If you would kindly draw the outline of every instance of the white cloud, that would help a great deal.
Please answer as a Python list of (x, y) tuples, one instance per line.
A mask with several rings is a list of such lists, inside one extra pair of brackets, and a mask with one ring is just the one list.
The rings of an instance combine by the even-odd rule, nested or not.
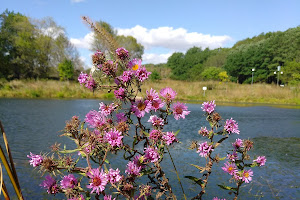
[(60, 28), (54, 27), (48, 27), (46, 28), (41, 28), (40, 31), (41, 34), (46, 35), (55, 39), (61, 34), (65, 34), (64, 30)]
[[(167, 62), (168, 57), (172, 55), (173, 52), (186, 52), (188, 49), (194, 47), (192, 46), (202, 47), (202, 49), (208, 48), (213, 49), (225, 46), (226, 43), (232, 41), (232, 38), (226, 35), (220, 36), (213, 36), (208, 34), (204, 34), (195, 32), (189, 32), (183, 28), (179, 28), (175, 29), (172, 27), (160, 27), (153, 29), (148, 29), (139, 25), (129, 29), (124, 29), (118, 28), (118, 35), (123, 35), (127, 36), (130, 35), (136, 38), (138, 42), (142, 44), (145, 48), (145, 52), (143, 56), (143, 63), (154, 63), (154, 64)], [(78, 48), (89, 49), (91, 45), (93, 38), (93, 33), (91, 32), (84, 36), (84, 38), (71, 38), (70, 40), (72, 44)], [(166, 49), (168, 53), (158, 54), (160, 53), (155, 53), (155, 49)], [(150, 49), (152, 53), (149, 53)]]
[(193, 32), (189, 32), (183, 28), (179, 28), (175, 29), (172, 27), (160, 27), (153, 29), (148, 29), (138, 25), (134, 27), (129, 29), (124, 29), (118, 28), (118, 34), (127, 36), (130, 35), (136, 38), (138, 42), (144, 46), (146, 50), (150, 49), (154, 47), (161, 47), (169, 49), (173, 51), (177, 51), (184, 52), (190, 48), (194, 46), (205, 48), (209, 47), (211, 49), (220, 48), (218, 47), (223, 47), (225, 43), (231, 41), (231, 37), (225, 35), (223, 36), (214, 36), (207, 34), (205, 35), (201, 33)]
[(78, 39), (74, 38), (70, 38), (70, 42), (76, 47), (79, 48), (90, 49), (90, 47), (92, 43), (93, 39), (93, 34), (95, 33), (91, 32), (87, 34), (83, 37), (85, 38), (80, 38)]
[(143, 63), (151, 63), (153, 64), (166, 63), (168, 58), (172, 55), (172, 53), (162, 54), (146, 53), (144, 53), (142, 57)]

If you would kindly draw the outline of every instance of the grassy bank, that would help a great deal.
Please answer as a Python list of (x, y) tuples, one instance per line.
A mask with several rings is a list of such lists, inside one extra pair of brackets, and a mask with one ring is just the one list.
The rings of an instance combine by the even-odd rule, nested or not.
[[(143, 87), (143, 91), (152, 88), (158, 90), (168, 86), (177, 91), (179, 100), (214, 100), (226, 102), (272, 103), (275, 104), (289, 104), (300, 105), (300, 87), (278, 87), (275, 85), (264, 84), (244, 85), (233, 83), (205, 82), (188, 82), (169, 80), (164, 80), (155, 82), (148, 81)], [(106, 91), (98, 91), (94, 93), (87, 89), (81, 86), (76, 82), (63, 82), (50, 80), (32, 81), (17, 80), (9, 82), (0, 82), (0, 97), (13, 98), (88, 98), (111, 99), (114, 97), (113, 93), (106, 93)], [(202, 88), (207, 87), (205, 94), (205, 97)]]

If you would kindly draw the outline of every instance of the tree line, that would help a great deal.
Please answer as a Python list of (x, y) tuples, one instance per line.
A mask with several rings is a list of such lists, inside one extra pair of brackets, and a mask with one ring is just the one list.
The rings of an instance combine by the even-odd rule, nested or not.
[[(295, 84), (300, 83), (300, 26), (289, 29), (283, 32), (280, 31), (276, 32), (263, 33), (257, 36), (240, 41), (239, 41), (231, 48), (220, 48), (212, 50), (208, 48), (203, 50), (199, 47), (191, 47), (185, 54), (178, 52), (173, 53), (169, 58), (166, 64), (171, 70), (170, 78), (180, 80), (220, 80), (220, 81), (229, 79), (232, 81), (240, 83), (251, 83), (252, 79), (252, 69), (255, 69), (253, 78), (255, 82), (271, 83), (276, 81), (277, 73), (280, 73), (280, 83), (284, 83)], [(277, 71), (278, 66), (281, 66), (280, 72)]]

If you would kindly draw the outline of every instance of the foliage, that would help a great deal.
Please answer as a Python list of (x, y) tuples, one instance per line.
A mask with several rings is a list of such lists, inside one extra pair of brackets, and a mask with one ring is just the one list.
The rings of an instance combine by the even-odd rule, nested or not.
[(61, 80), (69, 80), (73, 79), (74, 73), (74, 67), (72, 61), (70, 60), (65, 59), (65, 60), (58, 65), (58, 67), (59, 75)]
[(150, 80), (153, 81), (161, 80), (161, 77), (158, 71), (156, 70), (152, 71), (152, 72), (150, 76)]
[(52, 76), (56, 76), (55, 69), (57, 72), (57, 66), (65, 59), (72, 60), (75, 64), (74, 68), (78, 70), (82, 68), (82, 62), (80, 61), (78, 52), (73, 46), (68, 39), (63, 28), (59, 26), (50, 18), (46, 18), (41, 20), (31, 19), (19, 13), (16, 13), (5, 10), (0, 16), (0, 77), (8, 79), (36, 78), (48, 78)]
[(208, 67), (210, 68), (206, 68), (201, 74), (201, 76), (202, 76), (204, 80), (219, 80), (219, 75), (222, 71), (222, 69), (215, 67)]

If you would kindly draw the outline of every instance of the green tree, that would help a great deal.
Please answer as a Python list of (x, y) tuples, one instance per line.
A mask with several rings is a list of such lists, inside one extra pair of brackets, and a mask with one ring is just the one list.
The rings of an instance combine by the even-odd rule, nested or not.
[(219, 80), (220, 76), (219, 78), (219, 74), (223, 71), (222, 70), (221, 68), (213, 67), (208, 67), (210, 68), (206, 68), (201, 74), (201, 77), (205, 80)]
[(73, 79), (74, 73), (74, 67), (72, 61), (70, 60), (65, 59), (65, 60), (58, 65), (59, 77), (60, 75), (60, 80), (69, 80)]
[[(135, 38), (131, 36), (118, 35), (116, 30), (109, 24), (108, 23), (103, 21), (98, 21), (100, 22), (96, 22), (97, 27), (101, 30), (102, 34), (96, 33), (94, 31), (93, 40), (93, 41), (91, 49), (92, 51), (101, 50), (102, 52), (109, 51), (111, 43), (113, 43), (117, 45), (117, 47), (123, 47), (128, 50), (131, 54), (131, 58), (142, 58), (142, 56), (144, 52), (144, 48), (141, 44), (137, 42), (136, 38)], [(107, 42), (107, 41), (104, 37), (108, 38), (112, 42)]]

